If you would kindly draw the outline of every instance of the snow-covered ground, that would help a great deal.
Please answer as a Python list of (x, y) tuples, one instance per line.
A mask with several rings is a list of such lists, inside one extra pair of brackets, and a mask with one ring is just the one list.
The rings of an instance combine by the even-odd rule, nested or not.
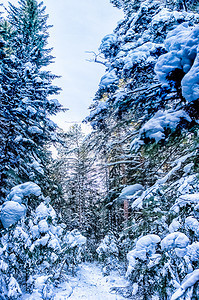
[(118, 287), (125, 287), (130, 283), (120, 276), (118, 272), (113, 272), (108, 276), (103, 276), (101, 270), (101, 266), (94, 263), (84, 263), (79, 266), (76, 277), (69, 277), (67, 282), (62, 283), (57, 290), (55, 295), (54, 300), (62, 300), (66, 299), (75, 300), (81, 299), (90, 300), (120, 300), (127, 299), (115, 293), (111, 288)]

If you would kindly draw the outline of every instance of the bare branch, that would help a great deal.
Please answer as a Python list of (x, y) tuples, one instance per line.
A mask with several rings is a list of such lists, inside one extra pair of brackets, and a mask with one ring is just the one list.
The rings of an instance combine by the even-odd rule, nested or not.
[(89, 59), (86, 59), (86, 61), (98, 63), (103, 65), (106, 66), (106, 63), (98, 59), (100, 57), (101, 58), (100, 54), (95, 53), (97, 52), (91, 51), (85, 51), (85, 53), (88, 53), (93, 55), (93, 58)]

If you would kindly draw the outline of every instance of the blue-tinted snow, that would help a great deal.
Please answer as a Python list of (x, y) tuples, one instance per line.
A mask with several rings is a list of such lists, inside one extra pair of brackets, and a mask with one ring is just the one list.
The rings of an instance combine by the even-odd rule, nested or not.
[[(171, 298), (171, 300), (175, 300), (178, 299), (185, 293), (187, 289), (191, 287), (198, 281), (199, 281), (199, 269), (196, 269), (191, 273), (186, 276), (181, 285), (179, 289), (175, 292)], [(189, 297), (191, 298), (186, 297), (186, 299), (190, 300), (193, 298)]]
[(101, 79), (99, 86), (100, 88), (105, 89), (109, 87), (114, 84), (114, 85), (118, 83), (119, 81), (118, 77), (117, 76), (116, 72), (114, 69), (110, 71), (105, 74)]
[(168, 85), (168, 75), (176, 69), (182, 70), (185, 74), (181, 82), (182, 90), (182, 94), (189, 103), (199, 98), (199, 46), (198, 48), (199, 40), (199, 26), (189, 27), (186, 22), (176, 27), (173, 31), (169, 32), (165, 41), (165, 48), (169, 52), (161, 56), (160, 56), (155, 67), (155, 71), (157, 75), (158, 80), (164, 85)]
[(99, 256), (99, 257), (106, 256), (116, 255), (117, 256), (119, 252), (118, 248), (116, 244), (116, 240), (114, 236), (109, 234), (110, 235), (106, 235), (102, 241), (100, 243), (96, 251)]
[(159, 110), (151, 119), (142, 126), (139, 132), (139, 137), (133, 140), (131, 147), (133, 149), (138, 149), (140, 145), (142, 140), (146, 138), (155, 140), (157, 144), (160, 140), (165, 139), (165, 130), (169, 128), (172, 131), (174, 131), (182, 119), (184, 119), (188, 122), (191, 122), (191, 119), (186, 112), (182, 110), (176, 111), (171, 110), (165, 111)]
[(144, 236), (139, 239), (138, 240), (134, 249), (127, 254), (127, 259), (129, 262), (128, 268), (127, 271), (126, 276), (129, 276), (134, 269), (134, 268), (136, 264), (136, 259), (139, 259), (144, 261), (147, 260), (147, 257), (152, 257), (152, 259), (157, 259), (160, 257), (153, 257), (154, 254), (155, 256), (157, 244), (160, 243), (161, 240), (159, 236), (154, 234), (149, 234), (145, 236)]
[(124, 187), (126, 188), (123, 188), (119, 196), (121, 198), (127, 197), (129, 196), (133, 196), (136, 192), (141, 191), (145, 190), (144, 189), (144, 187), (140, 184), (133, 184), (135, 185), (131, 185)]
[(85, 237), (76, 229), (75, 229), (70, 232), (69, 231), (67, 232), (65, 237), (64, 238), (64, 242), (66, 242), (70, 248), (77, 247), (75, 246), (80, 246), (85, 244), (87, 240), (86, 237)]
[(162, 250), (176, 249), (175, 250), (175, 252), (178, 257), (184, 257), (187, 253), (187, 247), (189, 243), (189, 238), (183, 233), (179, 232), (175, 232), (167, 235), (161, 242), (161, 246)]
[(0, 219), (5, 229), (6, 228), (7, 228), (19, 221), (22, 217), (24, 217), (26, 212), (26, 208), (24, 205), (14, 201), (6, 201), (2, 206), (0, 214)]
[(8, 285), (8, 298), (11, 299), (15, 299), (21, 296), (22, 294), (22, 292), (20, 288), (18, 283), (13, 276), (12, 274)]
[(13, 201), (21, 203), (24, 197), (26, 197), (32, 195), (39, 196), (41, 195), (41, 191), (40, 187), (36, 184), (32, 182), (27, 182), (16, 186), (11, 189), (11, 191), (8, 196), (7, 195), (6, 201)]

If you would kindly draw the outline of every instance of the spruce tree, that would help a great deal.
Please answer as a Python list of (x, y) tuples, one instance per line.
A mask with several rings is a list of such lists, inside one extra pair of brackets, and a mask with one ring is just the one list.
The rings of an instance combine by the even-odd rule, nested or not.
[(37, 1), (31, 1), (19, 1), (19, 7), (10, 4), (8, 11), (8, 31), (5, 26), (1, 26), (2, 37), (9, 45), (2, 67), (1, 80), (1, 100), (6, 126), (3, 136), (3, 146), (1, 154), (1, 197), (5, 197), (11, 187), (16, 184), (30, 180), (42, 183), (45, 187), (44, 179), (49, 184), (48, 176), (45, 161), (49, 155), (45, 148), (49, 143), (56, 139), (55, 133), (56, 125), (50, 120), (50, 116), (58, 112), (62, 108), (56, 99), (49, 98), (53, 95), (56, 95), (59, 91), (58, 87), (51, 84), (55, 76), (48, 71), (42, 70), (42, 67), (47, 66), (52, 62), (52, 57), (50, 51), (47, 47), (48, 29), (50, 27), (46, 24), (48, 16), (45, 13), (45, 8), (42, 2), (38, 4)]
[[(118, 25), (113, 34), (109, 34), (103, 39), (99, 49), (105, 59), (106, 73), (102, 78), (93, 102), (90, 115), (87, 119), (93, 127), (96, 139), (101, 138), (101, 149), (107, 145), (115, 145), (112, 141), (118, 127), (128, 134), (121, 135), (120, 141), (121, 149), (128, 149), (123, 158), (132, 158), (132, 164), (128, 163), (124, 169), (126, 192), (117, 180), (115, 187), (116, 193), (107, 209), (111, 209), (113, 216), (117, 216), (114, 206), (124, 200), (128, 201), (130, 210), (128, 226), (128, 231), (117, 226), (120, 245), (120, 256), (122, 250), (124, 255), (131, 249), (127, 256), (129, 263), (127, 274), (132, 282), (132, 299), (178, 299), (177, 295), (183, 295), (183, 299), (190, 299), (198, 294), (198, 279), (193, 275), (198, 273), (197, 254), (198, 248), (196, 230), (198, 219), (196, 202), (198, 182), (197, 174), (198, 170), (198, 155), (197, 142), (198, 122), (196, 118), (198, 114), (198, 80), (196, 74), (198, 70), (198, 49), (198, 15), (193, 13), (198, 6), (187, 1), (111, 1), (115, 6), (125, 8), (125, 18)], [(194, 277), (193, 284), (184, 288), (188, 282), (189, 275)], [(109, 177), (107, 196), (112, 192), (110, 187), (113, 178)], [(122, 163), (116, 154), (114, 162), (116, 166)], [(136, 192), (132, 192), (137, 184), (144, 188)], [(186, 69), (185, 60), (189, 62)], [(193, 50), (185, 53), (185, 49)], [(191, 230), (196, 231), (190, 236)], [(186, 31), (187, 37), (183, 38)], [(193, 58), (188, 58), (191, 53)], [(106, 219), (107, 224), (110, 220)]]
[(85, 236), (89, 236), (94, 239), (99, 239), (101, 236), (100, 230), (101, 226), (101, 213), (99, 210), (99, 203), (101, 194), (100, 190), (101, 186), (101, 176), (97, 177), (98, 168), (90, 144), (89, 138), (82, 132), (81, 125), (75, 124), (65, 133), (64, 132), (60, 133), (61, 137), (60, 138), (62, 145), (58, 149), (58, 155), (54, 162), (53, 167), (55, 175), (54, 177), (59, 178), (58, 180), (62, 189), (62, 198), (56, 203), (55, 201), (55, 206), (70, 229), (78, 228)]

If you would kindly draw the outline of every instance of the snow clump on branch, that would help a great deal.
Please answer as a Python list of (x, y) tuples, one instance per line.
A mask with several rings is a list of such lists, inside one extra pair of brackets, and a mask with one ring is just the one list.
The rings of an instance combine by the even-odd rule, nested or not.
[(150, 257), (152, 257), (156, 252), (156, 250), (157, 244), (161, 242), (161, 240), (159, 236), (154, 234), (149, 234), (145, 236), (144, 236), (139, 239), (138, 240), (134, 249), (127, 254), (127, 258), (129, 262), (128, 270), (127, 271), (126, 276), (129, 276), (133, 270), (136, 264), (138, 258), (139, 260), (145, 261), (147, 260), (147, 256)]
[(188, 27), (188, 23), (183, 23), (170, 32), (169, 32), (165, 41), (165, 47), (168, 53), (161, 55), (158, 60), (155, 67), (155, 71), (158, 79), (164, 86), (168, 86), (169, 80), (168, 78), (171, 73), (177, 69), (182, 70), (184, 76), (181, 82), (182, 92), (183, 97), (189, 102), (196, 101), (199, 97), (199, 46), (198, 48), (199, 40), (199, 25), (192, 27)]
[(189, 238), (183, 233), (179, 232), (176, 232), (168, 234), (163, 240), (162, 239), (161, 246), (162, 250), (166, 250), (175, 249), (175, 252), (178, 257), (183, 257), (186, 255), (187, 251), (187, 247), (189, 243)]
[(141, 127), (138, 138), (134, 139), (131, 145), (131, 149), (138, 150), (140, 146), (140, 145), (144, 144), (144, 140), (146, 139), (155, 140), (156, 143), (166, 138), (165, 133), (166, 128), (172, 130), (170, 131), (175, 131), (175, 130), (182, 119), (186, 120), (187, 122), (191, 122), (191, 118), (188, 115), (184, 110), (174, 111), (173, 110), (163, 111), (159, 110), (152, 118)]
[(4, 228), (7, 228), (19, 221), (22, 217), (24, 217), (26, 212), (26, 208), (24, 204), (21, 203), (23, 202), (25, 197), (32, 195), (37, 196), (37, 197), (41, 195), (41, 191), (40, 187), (36, 184), (32, 182), (26, 182), (26, 183), (18, 185), (12, 188), (11, 191), (7, 197), (4, 204), (2, 206), (0, 214), (0, 219), (2, 223)]

